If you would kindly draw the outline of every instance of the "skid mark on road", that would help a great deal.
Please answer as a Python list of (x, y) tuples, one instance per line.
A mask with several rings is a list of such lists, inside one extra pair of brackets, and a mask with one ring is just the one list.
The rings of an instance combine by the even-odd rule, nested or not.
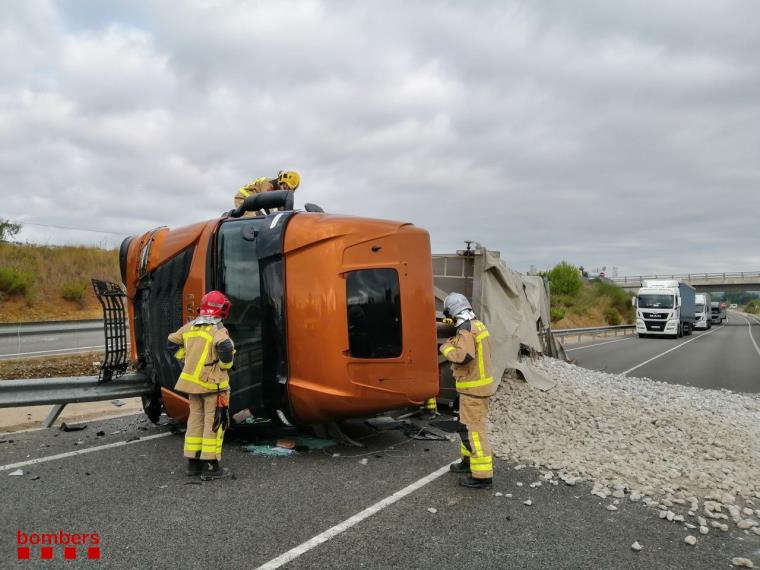
[(707, 336), (724, 328), (724, 326), (721, 326), (702, 334), (696, 337), (686, 341), (659, 354), (619, 374), (624, 376), (637, 369), (649, 363), (690, 343), (698, 340)]

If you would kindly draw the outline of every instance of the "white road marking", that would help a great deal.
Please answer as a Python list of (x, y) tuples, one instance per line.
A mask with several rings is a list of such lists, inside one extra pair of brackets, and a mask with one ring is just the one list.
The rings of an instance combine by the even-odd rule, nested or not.
[(47, 462), (90, 453), (97, 451), (114, 448), (164, 437), (172, 435), (171, 431), (154, 435), (144, 436), (137, 440), (127, 441), (121, 441), (103, 445), (55, 455), (43, 457), (6, 465), (0, 466), (0, 471), (4, 471)]
[(624, 376), (637, 369), (663, 356), (684, 346), (689, 343), (700, 339), (706, 336), (724, 328), (724, 325), (707, 332), (688, 340), (645, 361), (619, 374)]
[(106, 347), (103, 345), (97, 345), (99, 346), (77, 347), (73, 348), (55, 349), (39, 351), (27, 352), (22, 353), (4, 354), (0, 355), (0, 359), (4, 358), (19, 357), (34, 355), (38, 355), (49, 354), (68, 351), (73, 352), (92, 349), (100, 349)]
[[(142, 411), (137, 412), (133, 411), (125, 413), (100, 417), (95, 417), (74, 422), (65, 422), (69, 425), (76, 425), (84, 423), (91, 423), (113, 419), (127, 417), (135, 415), (139, 415), (143, 413)], [(40, 427), (36, 427), (34, 428), (28, 428), (17, 430), (10, 432), (0, 432), (0, 436), (5, 436), (15, 434), (32, 432), (45, 430), (49, 430), (52, 428)]]
[[(740, 314), (739, 317), (740, 316), (747, 322), (750, 339), (758, 355), (760, 356), (760, 348), (756, 342), (752, 334), (751, 321), (744, 316), (745, 315)], [(754, 319), (757, 321), (756, 317), (751, 317)]]
[(386, 498), (360, 512), (346, 520), (332, 527), (294, 548), (258, 567), (257, 570), (270, 570), (278, 568), (299, 557), (310, 550), (331, 539), (401, 499), (438, 478), (449, 471), (449, 463), (439, 469)]
[(593, 347), (605, 345), (626, 340), (630, 340), (635, 337), (628, 337), (626, 338), (620, 339), (603, 342), (585, 346), (573, 348), (565, 348), (565, 352), (580, 350)]

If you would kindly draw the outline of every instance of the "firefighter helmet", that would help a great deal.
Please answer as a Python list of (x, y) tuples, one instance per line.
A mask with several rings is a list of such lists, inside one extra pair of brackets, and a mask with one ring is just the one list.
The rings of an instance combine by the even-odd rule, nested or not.
[(277, 179), (278, 186), (282, 183), (286, 184), (292, 191), (296, 190), (300, 184), (300, 176), (298, 172), (294, 171), (279, 171)]
[(231, 304), (228, 298), (222, 293), (218, 291), (210, 291), (203, 296), (201, 300), (200, 311), (200, 316), (206, 316), (222, 318), (228, 317), (230, 312)]
[(451, 318), (455, 317), (464, 310), (473, 310), (467, 298), (463, 295), (459, 293), (451, 293), (446, 296), (443, 305), (443, 310), (444, 316)]

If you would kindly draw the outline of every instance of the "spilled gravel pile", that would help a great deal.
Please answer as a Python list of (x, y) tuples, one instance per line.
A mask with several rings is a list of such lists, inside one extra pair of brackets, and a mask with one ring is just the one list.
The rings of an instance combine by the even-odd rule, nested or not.
[(704, 535), (714, 529), (726, 531), (730, 525), (760, 535), (760, 396), (687, 387), (587, 370), (553, 359), (545, 358), (537, 362), (537, 367), (557, 381), (557, 387), (545, 393), (532, 389), (522, 380), (504, 379), (492, 404), (491, 429), (495, 454), (510, 461), (527, 463), (545, 469), (544, 479), (572, 485), (581, 480), (593, 481), (595, 495), (642, 502), (660, 509), (661, 518), (686, 524)]

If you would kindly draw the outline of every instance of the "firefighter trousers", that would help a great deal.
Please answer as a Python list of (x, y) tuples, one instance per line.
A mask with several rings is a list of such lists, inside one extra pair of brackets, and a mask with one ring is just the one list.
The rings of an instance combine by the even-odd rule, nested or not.
[(469, 460), (472, 477), (478, 479), (487, 479), (493, 477), (493, 464), (492, 451), (486, 428), (490, 397), (478, 397), (460, 394), (459, 403), (460, 425), (459, 434), (462, 441), (460, 447), (461, 455), (464, 460)]
[(214, 417), (217, 404), (217, 393), (206, 393), (204, 394), (189, 394), (189, 403), (190, 411), (184, 443), (184, 457), (189, 458), (199, 458), (203, 460), (220, 460), (221, 456), (224, 431), (220, 428), (214, 433), (213, 428)]

